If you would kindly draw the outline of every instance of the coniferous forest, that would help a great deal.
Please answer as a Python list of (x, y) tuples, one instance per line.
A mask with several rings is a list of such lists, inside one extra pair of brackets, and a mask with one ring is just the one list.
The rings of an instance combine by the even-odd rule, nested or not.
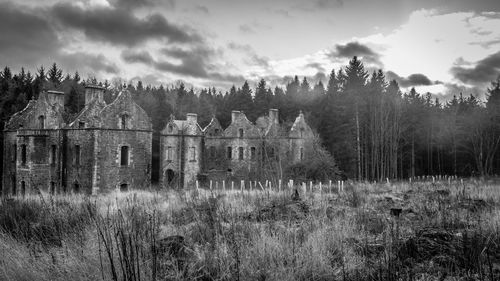
[(84, 83), (100, 84), (108, 89), (105, 99), (110, 102), (119, 90), (126, 87), (133, 95), (137, 103), (146, 110), (151, 118), (155, 132), (161, 130), (172, 114), (182, 120), (188, 112), (196, 112), (201, 127), (207, 126), (213, 116), (217, 117), (224, 128), (230, 123), (232, 110), (242, 110), (252, 123), (271, 108), (279, 109), (281, 123), (291, 125), (300, 111), (304, 112), (307, 121), (316, 132), (325, 147), (333, 156), (345, 179), (370, 180), (398, 179), (426, 175), (489, 176), (500, 173), (500, 153), (498, 148), (500, 141), (500, 78), (492, 82), (490, 87), (484, 90), (486, 94), (485, 101), (464, 93), (456, 93), (451, 100), (441, 101), (427, 93), (419, 93), (412, 89), (403, 93), (396, 81), (388, 81), (382, 70), (369, 73), (358, 58), (354, 57), (344, 68), (331, 70), (328, 81), (310, 84), (306, 78), (295, 77), (283, 87), (269, 87), (265, 80), (261, 80), (255, 88), (251, 88), (248, 82), (225, 89), (210, 88), (195, 90), (179, 82), (174, 86), (149, 86), (139, 81), (133, 85), (120, 82), (99, 81), (94, 78), (83, 79), (78, 73), (66, 73), (54, 63), (50, 68), (39, 67), (34, 74), (22, 68), (17, 74), (7, 67), (0, 72), (0, 126), (2, 130), (11, 115), (24, 108), (30, 99), (36, 99), (39, 91), (55, 89), (66, 93), (66, 116), (69, 121), (84, 107)]

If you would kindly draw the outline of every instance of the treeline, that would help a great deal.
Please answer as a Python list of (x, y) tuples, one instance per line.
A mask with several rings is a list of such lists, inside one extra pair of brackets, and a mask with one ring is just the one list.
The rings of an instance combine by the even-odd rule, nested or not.
[(224, 127), (230, 123), (232, 110), (242, 110), (253, 123), (259, 116), (266, 115), (270, 108), (279, 108), (281, 121), (289, 127), (299, 112), (303, 111), (309, 123), (318, 133), (325, 147), (335, 158), (338, 165), (347, 178), (366, 180), (381, 180), (387, 178), (405, 178), (424, 175), (490, 176), (500, 171), (500, 156), (498, 150), (500, 139), (500, 80), (495, 81), (487, 91), (486, 101), (482, 101), (473, 96), (463, 96), (460, 92), (447, 102), (442, 102), (428, 94), (419, 94), (413, 89), (406, 93), (402, 93), (396, 81), (387, 81), (382, 70), (368, 73), (360, 60), (354, 57), (347, 66), (336, 71), (332, 70), (325, 86), (321, 81), (311, 85), (306, 78), (300, 79), (296, 76), (283, 87), (270, 88), (263, 79), (253, 90), (246, 81), (241, 87), (234, 86), (225, 92), (210, 88), (200, 90), (188, 89), (181, 83), (171, 87), (143, 85), (141, 81), (131, 84), (100, 82), (93, 78), (82, 80), (78, 73), (66, 74), (54, 64), (47, 70), (41, 66), (34, 75), (22, 69), (14, 75), (7, 66), (0, 74), (0, 123), (1, 129), (11, 115), (20, 110), (43, 89), (56, 89), (66, 92), (66, 113), (68, 121), (84, 107), (84, 83), (100, 84), (108, 88), (106, 100), (111, 101), (121, 88), (125, 87), (132, 92), (135, 99), (148, 113), (152, 120), (154, 129), (162, 130), (171, 114), (182, 120), (188, 112), (197, 113), (199, 122), (202, 127), (208, 124), (215, 115)]

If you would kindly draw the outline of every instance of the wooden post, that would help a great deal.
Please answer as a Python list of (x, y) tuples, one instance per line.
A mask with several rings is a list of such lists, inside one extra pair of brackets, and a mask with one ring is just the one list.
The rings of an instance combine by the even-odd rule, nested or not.
[(341, 189), (341, 182), (339, 179), (338, 184), (338, 192), (340, 195)]
[(302, 188), (304, 195), (306, 194), (307, 190), (307, 186), (305, 182), (302, 183)]
[(210, 180), (210, 189), (211, 191), (213, 187), (212, 186), (213, 182), (212, 184), (212, 180)]
[(245, 186), (244, 181), (245, 180), (241, 180), (240, 184), (240, 188), (242, 192), (244, 189), (244, 184)]
[(216, 182), (216, 190), (220, 189), (219, 188), (219, 185), (217, 180)]
[(319, 182), (319, 191), (321, 195), (322, 192), (322, 182)]
[(282, 181), (280, 178), (278, 181), (278, 192), (281, 192), (282, 185)]
[(222, 188), (225, 192), (226, 187), (225, 189), (225, 180), (223, 180), (222, 183)]
[(264, 190), (264, 188), (260, 182), (259, 183), (260, 187), (263, 192)]
[(343, 193), (344, 189), (344, 181), (342, 181), (341, 184), (341, 190)]
[(332, 190), (332, 180), (329, 180), (329, 191), (331, 194)]
[(311, 180), (310, 182), (310, 191), (312, 194), (313, 190), (313, 185)]
[(234, 188), (234, 181), (231, 181), (231, 189), (233, 192)]

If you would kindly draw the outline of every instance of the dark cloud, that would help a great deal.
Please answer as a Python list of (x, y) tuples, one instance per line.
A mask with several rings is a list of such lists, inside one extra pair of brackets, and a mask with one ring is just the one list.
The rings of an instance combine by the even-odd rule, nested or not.
[(339, 57), (347, 58), (351, 58), (355, 56), (362, 57), (365, 61), (381, 65), (380, 56), (369, 47), (358, 42), (350, 42), (344, 45), (336, 45), (334, 54)]
[(407, 77), (402, 77), (391, 71), (387, 71), (386, 76), (388, 80), (396, 80), (400, 86), (405, 88), (409, 87), (420, 86), (427, 86), (439, 84), (443, 84), (439, 81), (433, 81), (429, 79), (426, 75), (420, 73), (414, 74), (412, 74)]
[(26, 7), (20, 7), (7, 3), (0, 3), (0, 62), (5, 65), (16, 66), (25, 65), (37, 65), (41, 60), (49, 58), (55, 59), (56, 54), (61, 45), (56, 32), (43, 14)]
[(320, 63), (316, 62), (312, 62), (310, 63), (309, 63), (305, 66), (307, 67), (315, 69), (320, 72), (324, 72), (326, 71), (325, 69)]
[(499, 52), (492, 54), (477, 62), (476, 62), (474, 67), (466, 67), (459, 65), (452, 67), (450, 71), (454, 76), (455, 78), (464, 83), (474, 85), (480, 84), (487, 83), (496, 79), (500, 73), (500, 50)]
[(114, 44), (131, 46), (139, 44), (144, 41), (151, 39), (161, 39), (166, 40), (171, 43), (190, 43), (202, 41), (200, 36), (193, 31), (188, 32), (186, 27), (182, 27), (169, 22), (166, 18), (159, 14), (155, 13), (149, 15), (143, 18), (139, 18), (128, 10), (110, 7), (96, 7), (85, 9), (78, 6), (64, 3), (59, 3), (53, 6), (52, 11), (54, 18), (58, 20), (65, 26), (77, 29), (83, 31), (88, 38), (95, 40)]
[(126, 62), (131, 63), (136, 63), (151, 64), (155, 61), (154, 60), (148, 51), (140, 51), (124, 50), (121, 54), (122, 59)]
[(76, 71), (78, 70), (81, 74), (86, 72), (94, 74), (97, 72), (103, 72), (111, 74), (115, 74), (119, 73), (119, 69), (116, 64), (107, 59), (104, 55), (100, 54), (91, 54), (83, 52), (79, 52), (75, 53), (61, 54), (58, 61), (68, 70)]
[(174, 9), (176, 4), (175, 0), (122, 0), (109, 0), (108, 2), (113, 6), (117, 8), (124, 9), (134, 9), (138, 8), (155, 6), (160, 4), (167, 7), (167, 8)]

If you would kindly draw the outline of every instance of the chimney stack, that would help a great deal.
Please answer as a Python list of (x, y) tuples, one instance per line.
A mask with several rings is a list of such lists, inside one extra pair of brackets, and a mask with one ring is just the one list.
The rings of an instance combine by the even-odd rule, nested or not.
[(186, 117), (187, 122), (192, 123), (197, 123), (197, 114), (193, 113), (187, 113), (187, 119)]
[(273, 124), (278, 124), (279, 122), (279, 113), (278, 109), (269, 109), (269, 116), (270, 122), (271, 124), (275, 123)]
[(61, 107), (64, 108), (64, 92), (50, 90), (46, 92), (46, 96), (47, 100), (50, 105), (56, 105), (56, 104)]
[(240, 113), (240, 111), (233, 110), (231, 113), (231, 122), (234, 123), (239, 115)]
[(104, 99), (103, 99), (105, 88), (101, 87), (101, 86), (89, 84), (85, 86), (85, 105), (86, 105), (90, 104), (94, 100), (100, 103), (104, 103)]

